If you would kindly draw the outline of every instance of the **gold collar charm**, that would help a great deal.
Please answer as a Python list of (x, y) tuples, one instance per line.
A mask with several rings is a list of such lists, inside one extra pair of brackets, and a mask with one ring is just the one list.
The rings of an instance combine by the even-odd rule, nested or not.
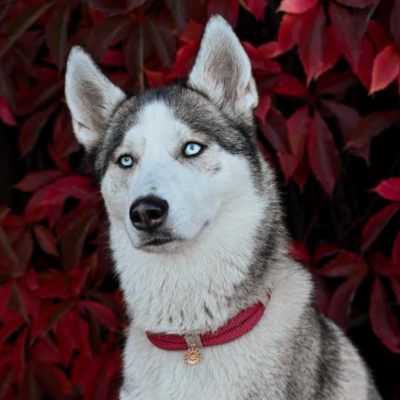
[(184, 359), (187, 365), (196, 365), (200, 363), (202, 359), (202, 354), (201, 352), (195, 343), (194, 343), (189, 346), (189, 349), (185, 352)]
[(195, 365), (199, 364), (202, 360), (202, 354), (200, 350), (201, 347), (203, 347), (201, 340), (199, 335), (186, 335), (185, 338), (188, 348), (185, 353), (184, 358), (186, 364), (189, 365)]

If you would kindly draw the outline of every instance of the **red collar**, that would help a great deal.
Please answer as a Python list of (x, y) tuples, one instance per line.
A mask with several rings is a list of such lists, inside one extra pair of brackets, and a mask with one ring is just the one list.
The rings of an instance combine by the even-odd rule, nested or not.
[[(187, 350), (185, 357), (186, 362), (193, 365), (199, 363), (201, 359), (201, 354), (198, 348), (203, 347), (207, 347), (225, 344), (234, 340), (244, 335), (253, 329), (263, 316), (267, 302), (263, 300), (240, 312), (223, 326), (214, 332), (204, 334), (197, 336), (190, 336), (167, 334), (163, 334), (147, 333), (147, 336), (151, 343), (160, 349), (172, 351)], [(272, 293), (270, 288), (265, 299), (268, 301)], [(196, 352), (191, 355), (194, 357), (191, 361), (186, 357), (190, 357), (190, 352)]]

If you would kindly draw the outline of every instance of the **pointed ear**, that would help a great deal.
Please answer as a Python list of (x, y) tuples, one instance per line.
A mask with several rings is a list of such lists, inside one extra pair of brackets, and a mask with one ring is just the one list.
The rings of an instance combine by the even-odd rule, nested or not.
[(241, 43), (229, 24), (220, 15), (214, 15), (207, 23), (195, 64), (189, 76), (188, 86), (202, 92), (221, 109), (236, 119), (238, 117), (252, 117), (252, 113), (258, 102), (258, 96), (254, 80), (252, 76), (250, 61)]
[(79, 142), (89, 151), (95, 147), (101, 135), (104, 131), (110, 117), (118, 104), (122, 102), (126, 97), (124, 93), (103, 75), (92, 59), (82, 48), (75, 46), (71, 51), (68, 59), (65, 86), (66, 100), (72, 116), (73, 128)]

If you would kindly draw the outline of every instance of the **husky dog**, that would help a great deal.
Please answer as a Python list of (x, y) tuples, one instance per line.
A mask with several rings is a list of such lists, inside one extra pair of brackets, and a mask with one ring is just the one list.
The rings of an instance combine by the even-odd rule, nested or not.
[[(274, 174), (257, 148), (253, 111), (259, 101), (249, 59), (234, 32), (221, 16), (213, 16), (206, 26), (199, 52), (186, 84), (147, 91), (129, 97), (105, 77), (86, 53), (79, 47), (73, 48), (69, 57), (66, 79), (66, 96), (77, 138), (89, 154), (100, 183), (110, 222), (110, 244), (131, 322), (124, 352), (124, 381), (120, 394), (120, 400), (308, 400), (380, 400), (372, 378), (360, 355), (340, 329), (316, 310), (311, 274), (302, 266), (290, 258)], [(214, 332), (240, 313), (263, 299), (271, 286), (273, 291), (261, 319), (246, 334), (225, 344), (200, 348), (203, 359), (198, 365), (185, 364), (183, 351), (170, 351), (157, 347), (149, 340), (148, 333), (197, 338), (201, 335)]]

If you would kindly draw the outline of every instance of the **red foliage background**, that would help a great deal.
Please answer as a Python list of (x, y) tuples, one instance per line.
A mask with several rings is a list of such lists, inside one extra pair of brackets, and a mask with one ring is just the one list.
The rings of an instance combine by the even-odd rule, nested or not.
[(1, 177), (0, 244), (0, 399), (68, 399), (101, 400), (116, 398), (120, 374), (120, 350), (123, 339), (124, 317), (118, 285), (112, 274), (104, 240), (104, 213), (99, 193), (82, 162), (82, 152), (74, 138), (62, 92), (67, 53), (73, 44), (83, 44), (117, 84), (132, 93), (140, 89), (170, 84), (186, 76), (194, 60), (204, 24), (211, 13), (220, 13), (235, 27), (251, 59), (260, 95), (260, 104), (256, 111), (261, 149), (281, 178), (295, 257), (304, 262), (316, 277), (320, 310), (346, 329), (361, 349), (375, 373), (387, 399), (400, 399), (400, 330), (399, 319), (400, 289), (400, 0), (218, 0), (198, 1), (162, 0), (3, 0), (0, 9), (0, 152)]

